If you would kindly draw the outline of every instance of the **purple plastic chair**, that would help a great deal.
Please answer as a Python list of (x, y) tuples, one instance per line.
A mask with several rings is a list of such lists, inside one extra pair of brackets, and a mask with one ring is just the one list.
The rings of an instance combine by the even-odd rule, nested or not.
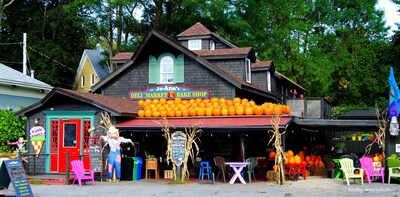
[(384, 183), (384, 167), (378, 167), (373, 165), (373, 162), (372, 158), (368, 157), (362, 157), (361, 159), (360, 157), (361, 168), (363, 168), (368, 180), (369, 184), (371, 184), (371, 179), (374, 177), (381, 177), (383, 185)]
[[(71, 160), (72, 171), (75, 175), (72, 184), (74, 184), (76, 179), (77, 181), (78, 179), (79, 187), (82, 187), (82, 181), (91, 180), (92, 182), (92, 186), (94, 186), (94, 171), (89, 169), (84, 169), (83, 161), (79, 160), (73, 160), (72, 162)], [(89, 172), (91, 174), (85, 174), (85, 172)]]

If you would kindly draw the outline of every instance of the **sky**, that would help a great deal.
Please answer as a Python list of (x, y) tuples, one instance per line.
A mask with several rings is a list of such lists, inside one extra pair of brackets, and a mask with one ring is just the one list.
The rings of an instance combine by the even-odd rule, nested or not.
[(391, 28), (389, 31), (389, 36), (392, 35), (393, 35), (393, 30), (397, 30), (397, 27), (395, 23), (400, 23), (400, 13), (397, 12), (398, 9), (400, 9), (398, 6), (389, 0), (379, 0), (377, 5), (376, 7), (385, 11), (385, 14), (386, 26), (391, 26)]

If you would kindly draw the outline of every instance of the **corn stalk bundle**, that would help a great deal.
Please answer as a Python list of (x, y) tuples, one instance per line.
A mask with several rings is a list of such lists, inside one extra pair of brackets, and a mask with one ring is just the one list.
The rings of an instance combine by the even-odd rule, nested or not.
[(286, 160), (286, 156), (284, 150), (282, 146), (282, 141), (281, 136), (286, 133), (286, 128), (281, 134), (279, 131), (280, 116), (273, 116), (271, 121), (272, 123), (272, 130), (267, 131), (273, 134), (268, 144), (269, 145), (272, 141), (276, 151), (275, 163), (278, 167), (275, 173), (276, 179), (278, 184), (281, 185), (285, 183), (285, 174), (284, 161)]
[[(195, 161), (195, 158), (198, 154), (199, 147), (196, 141), (199, 140), (198, 136), (202, 131), (203, 130), (199, 129), (198, 123), (196, 123), (189, 129), (185, 129), (186, 138), (185, 157), (183, 161), (182, 178), (182, 182), (189, 179), (190, 174), (187, 167), (187, 162), (190, 156), (194, 165)], [(170, 130), (168, 120), (165, 118), (163, 118), (163, 123), (156, 121), (162, 128), (162, 130), (167, 141), (166, 161), (168, 165), (172, 160), (172, 133)], [(176, 173), (177, 167), (173, 162), (173, 180), (176, 181), (177, 179)], [(194, 145), (195, 149), (192, 149)]]
[[(190, 175), (189, 171), (187, 167), (187, 162), (190, 156), (193, 164), (195, 163), (195, 159), (198, 154), (199, 150), (199, 147), (197, 143), (196, 144), (196, 140), (200, 140), (198, 136), (202, 131), (199, 127), (198, 125), (200, 124), (196, 123), (189, 129), (186, 129), (185, 127), (186, 139), (187, 137), (186, 144), (185, 157), (184, 159), (182, 173), (182, 181), (189, 180)], [(193, 144), (195, 148), (194, 150), (193, 148)]]
[(386, 160), (385, 151), (386, 131), (387, 126), (388, 124), (386, 120), (387, 116), (387, 114), (386, 113), (380, 114), (378, 109), (376, 106), (375, 112), (376, 110), (376, 115), (378, 122), (378, 132), (374, 132), (375, 134), (375, 139), (370, 144), (366, 146), (364, 156), (367, 155), (369, 155), (371, 151), (371, 149), (374, 143), (378, 144), (378, 147), (382, 149), (382, 165), (385, 166)]

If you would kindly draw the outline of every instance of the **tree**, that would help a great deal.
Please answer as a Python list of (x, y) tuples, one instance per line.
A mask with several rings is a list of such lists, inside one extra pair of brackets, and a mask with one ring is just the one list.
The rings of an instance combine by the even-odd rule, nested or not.
[(4, 0), (0, 0), (0, 28), (2, 25), (2, 21), (3, 13), (6, 7), (10, 6), (14, 1), (15, 0), (10, 0), (8, 3), (4, 4), (5, 3)]
[(1, 135), (0, 142), (0, 152), (9, 152), (13, 149), (9, 145), (8, 147), (7, 142), (11, 142), (15, 141), (20, 137), (24, 137), (25, 131), (25, 123), (26, 117), (23, 117), (15, 116), (13, 111), (7, 110), (0, 110), (0, 137)]

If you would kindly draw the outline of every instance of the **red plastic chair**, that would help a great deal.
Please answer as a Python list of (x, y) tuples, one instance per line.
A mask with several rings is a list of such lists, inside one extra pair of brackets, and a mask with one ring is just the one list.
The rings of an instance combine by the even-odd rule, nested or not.
[(381, 177), (383, 185), (384, 183), (384, 167), (378, 167), (373, 165), (373, 161), (372, 158), (368, 157), (362, 157), (361, 159), (360, 157), (361, 168), (363, 168), (368, 180), (369, 184), (371, 184), (371, 178), (376, 177)]
[[(75, 182), (75, 180), (78, 180), (79, 186), (82, 187), (82, 181), (86, 182), (86, 180), (91, 180), (92, 182), (92, 186), (94, 186), (94, 171), (89, 169), (84, 169), (83, 161), (79, 160), (73, 160), (72, 162), (71, 160), (72, 171), (75, 175), (75, 176), (72, 183), (73, 185)], [(85, 174), (85, 172), (90, 172), (90, 174)]]

